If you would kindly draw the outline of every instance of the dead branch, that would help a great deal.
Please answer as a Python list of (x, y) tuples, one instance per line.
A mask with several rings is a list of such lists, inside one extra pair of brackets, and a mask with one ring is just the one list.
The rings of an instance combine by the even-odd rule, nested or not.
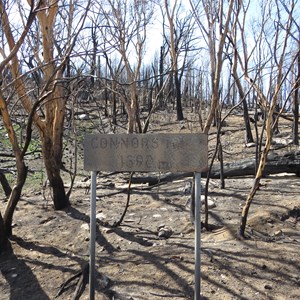
[(72, 298), (72, 300), (78, 300), (82, 294), (88, 281), (89, 276), (89, 266), (88, 262), (83, 268), (83, 269), (68, 279), (61, 285), (59, 290), (55, 297), (56, 299), (72, 286), (75, 284), (70, 285), (71, 282), (78, 278), (79, 278), (77, 284), (76, 283), (76, 288), (74, 294)]

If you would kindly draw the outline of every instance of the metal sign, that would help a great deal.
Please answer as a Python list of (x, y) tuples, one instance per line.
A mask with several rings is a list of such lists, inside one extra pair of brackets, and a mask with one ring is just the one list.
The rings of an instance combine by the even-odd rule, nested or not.
[(136, 171), (145, 172), (156, 171), (187, 172), (191, 171), (200, 172), (207, 166), (207, 135), (203, 134), (99, 134), (95, 135), (87, 135), (85, 139), (84, 150), (85, 148), (84, 163), (85, 170), (94, 171)]
[(95, 296), (95, 253), (96, 231), (96, 171), (138, 171), (145, 172), (154, 171), (191, 172), (195, 172), (195, 296), (195, 300), (200, 300), (200, 265), (201, 259), (200, 255), (201, 227), (200, 212), (201, 202), (201, 171), (206, 171), (207, 167), (208, 148), (207, 135), (201, 133), (191, 134), (187, 133), (185, 134), (105, 134), (87, 135), (84, 142), (84, 169), (91, 172), (91, 195), (90, 218), (90, 262), (89, 284), (90, 300), (94, 300)]

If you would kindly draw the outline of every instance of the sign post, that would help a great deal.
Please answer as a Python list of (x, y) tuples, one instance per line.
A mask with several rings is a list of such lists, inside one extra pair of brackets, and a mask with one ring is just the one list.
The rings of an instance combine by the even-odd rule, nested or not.
[(201, 173), (197, 172), (195, 174), (195, 276), (195, 280), (194, 299), (196, 300), (200, 300), (200, 289), (201, 281), (200, 283), (201, 274), (200, 269), (201, 271), (201, 252), (200, 254), (201, 248), (201, 214), (200, 216), (201, 208)]
[(97, 175), (96, 171), (92, 171), (91, 174), (91, 188), (90, 209), (90, 248), (89, 269), (89, 298), (90, 300), (94, 300), (95, 295), (94, 290), (95, 292), (95, 256), (96, 234), (96, 175)]
[(208, 150), (207, 135), (200, 133), (187, 133), (185, 134), (104, 134), (86, 135), (84, 143), (84, 169), (91, 172), (91, 194), (90, 217), (90, 251), (89, 274), (89, 290), (90, 300), (94, 300), (95, 296), (95, 268), (96, 224), (96, 171), (125, 171), (148, 172), (152, 171), (167, 172), (195, 172), (195, 296), (195, 300), (200, 300), (200, 283), (201, 273), (200, 268), (201, 256), (200, 252), (201, 244), (201, 218), (200, 214), (201, 200), (201, 171), (207, 170)]

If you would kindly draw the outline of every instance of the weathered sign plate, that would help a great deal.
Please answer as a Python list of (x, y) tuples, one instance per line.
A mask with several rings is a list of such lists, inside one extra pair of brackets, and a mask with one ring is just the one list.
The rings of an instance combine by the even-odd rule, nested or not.
[(86, 135), (84, 143), (84, 169), (88, 171), (134, 171), (147, 172), (151, 171), (192, 172), (201, 172), (207, 169), (208, 154), (207, 135), (200, 133), (172, 134), (160, 134), (104, 134)]

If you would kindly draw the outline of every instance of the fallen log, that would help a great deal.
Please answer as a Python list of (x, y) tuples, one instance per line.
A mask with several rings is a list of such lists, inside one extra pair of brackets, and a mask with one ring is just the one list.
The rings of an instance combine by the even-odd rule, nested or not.
[[(283, 173), (293, 173), (300, 177), (300, 151), (294, 151), (283, 154), (285, 155), (270, 154), (267, 159), (265, 167), (263, 172), (263, 176), (274, 174)], [(224, 177), (235, 177), (244, 176), (255, 175), (256, 166), (255, 165), (255, 159), (243, 159), (245, 160), (236, 161), (224, 164)], [(212, 171), (211, 178), (219, 178), (220, 174), (219, 168), (213, 167)]]
[[(267, 160), (263, 175), (264, 176), (281, 173), (288, 173), (295, 174), (300, 177), (300, 151), (293, 151), (287, 153), (283, 155), (274, 154), (270, 154)], [(256, 167), (254, 158), (250, 158), (232, 162), (224, 163), (224, 177), (227, 178), (231, 177), (250, 176), (254, 176), (255, 174)], [(182, 178), (194, 176), (192, 172), (187, 172), (185, 173), (169, 173), (159, 176), (144, 176), (136, 177), (132, 178), (132, 184), (148, 183), (150, 186), (164, 182), (168, 182)], [(220, 168), (218, 165), (214, 165), (211, 172), (210, 177), (215, 179), (220, 178)], [(206, 177), (207, 173), (205, 172), (201, 172), (202, 177)]]

